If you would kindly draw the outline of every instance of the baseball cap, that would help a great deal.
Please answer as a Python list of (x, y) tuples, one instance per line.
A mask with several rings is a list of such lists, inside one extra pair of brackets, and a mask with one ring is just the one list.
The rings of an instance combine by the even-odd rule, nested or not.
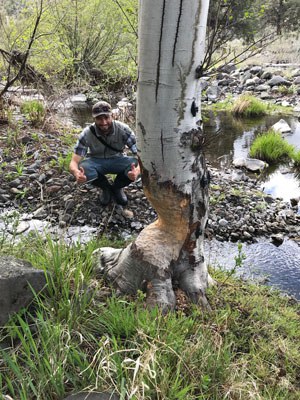
[(108, 103), (104, 101), (100, 101), (96, 103), (95, 103), (92, 108), (92, 115), (94, 118), (98, 116), (103, 115), (111, 114), (112, 112), (111, 105)]

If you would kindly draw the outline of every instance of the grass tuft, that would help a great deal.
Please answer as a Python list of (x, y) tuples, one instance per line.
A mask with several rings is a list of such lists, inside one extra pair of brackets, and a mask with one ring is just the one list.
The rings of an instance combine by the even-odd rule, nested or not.
[(253, 157), (258, 158), (269, 163), (273, 163), (277, 162), (291, 160), (294, 156), (294, 146), (290, 144), (283, 138), (282, 138), (281, 134), (271, 129), (264, 134), (258, 136), (253, 142), (250, 148), (250, 156)]
[(256, 117), (265, 115), (267, 112), (267, 104), (260, 100), (255, 97), (248, 94), (242, 94), (234, 103), (232, 109), (232, 113), (238, 116), (252, 117), (254, 116)]

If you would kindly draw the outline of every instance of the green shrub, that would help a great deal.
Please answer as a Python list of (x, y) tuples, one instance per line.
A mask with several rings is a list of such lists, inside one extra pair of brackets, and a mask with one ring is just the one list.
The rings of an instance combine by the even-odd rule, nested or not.
[(282, 138), (281, 134), (273, 130), (269, 130), (268, 132), (257, 137), (252, 144), (250, 148), (250, 156), (253, 157), (258, 158), (269, 163), (273, 163), (277, 161), (289, 160), (294, 157), (294, 146), (290, 144), (284, 139)]
[(232, 110), (233, 114), (241, 116), (247, 116), (245, 117), (256, 116), (261, 116), (266, 114), (267, 110), (267, 106), (265, 103), (258, 99), (253, 96), (246, 94), (245, 94), (241, 96), (234, 102)]
[(35, 126), (40, 124), (44, 121), (45, 115), (45, 110), (44, 106), (40, 101), (36, 100), (28, 100), (30, 101), (25, 101), (21, 106), (21, 111), (25, 116), (27, 120), (31, 122)]

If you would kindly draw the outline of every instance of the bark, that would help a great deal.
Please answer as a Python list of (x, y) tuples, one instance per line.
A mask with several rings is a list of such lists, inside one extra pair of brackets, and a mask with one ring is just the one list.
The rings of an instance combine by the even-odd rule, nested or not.
[(200, 87), (198, 87), (197, 70), (202, 61), (208, 5), (208, 1), (190, 0), (157, 0), (153, 8), (153, 0), (141, 0), (139, 14), (139, 69), (137, 107), (137, 130), (144, 191), (157, 213), (158, 219), (143, 230), (135, 241), (125, 249), (121, 250), (103, 248), (98, 251), (100, 270), (105, 273), (121, 293), (134, 293), (138, 289), (146, 289), (148, 305), (158, 305), (165, 309), (174, 308), (175, 304), (174, 287), (182, 288), (193, 302), (208, 306), (204, 292), (211, 280), (208, 274), (203, 251), (203, 240), (208, 211), (208, 190), (209, 176), (205, 163), (203, 152), (204, 136), (200, 125)]

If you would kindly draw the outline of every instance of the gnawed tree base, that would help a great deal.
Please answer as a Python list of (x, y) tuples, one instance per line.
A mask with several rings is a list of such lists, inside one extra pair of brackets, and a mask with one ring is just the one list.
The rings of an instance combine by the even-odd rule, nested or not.
[(158, 183), (156, 179), (146, 178), (144, 184), (145, 193), (157, 212), (159, 218), (143, 230), (139, 235), (136, 240), (124, 249), (100, 248), (94, 253), (96, 258), (96, 271), (104, 275), (113, 285), (119, 293), (128, 294), (133, 294), (140, 290), (147, 292), (146, 300), (149, 306), (159, 305), (163, 310), (174, 309), (176, 300), (173, 287), (175, 286), (183, 290), (193, 303), (201, 304), (204, 308), (209, 308), (205, 293), (207, 286), (213, 282), (208, 274), (202, 248), (204, 227), (207, 219), (207, 185), (201, 188), (200, 179), (195, 179), (192, 183), (192, 195), (184, 194), (173, 185), (169, 183)]

